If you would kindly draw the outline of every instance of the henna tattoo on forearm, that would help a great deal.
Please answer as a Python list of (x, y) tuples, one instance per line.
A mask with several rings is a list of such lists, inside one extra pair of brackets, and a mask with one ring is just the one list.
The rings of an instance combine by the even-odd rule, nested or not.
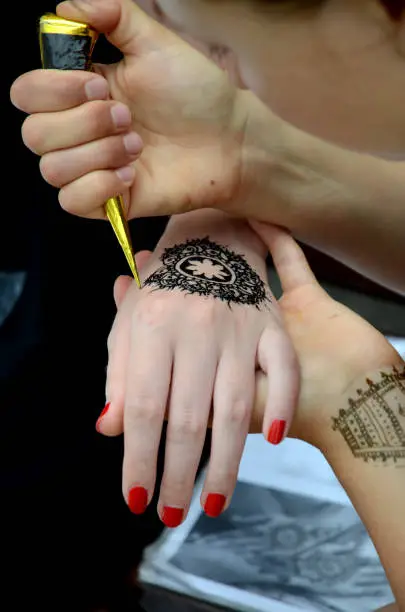
[(380, 380), (366, 379), (366, 388), (357, 390), (357, 397), (348, 399), (348, 408), (340, 411), (338, 418), (333, 419), (333, 429), (341, 433), (354, 456), (367, 462), (372, 461), (375, 465), (392, 463), (401, 467), (405, 466), (405, 366), (401, 369), (393, 368), (391, 373), (380, 372)]
[(259, 308), (271, 301), (265, 284), (260, 277), (247, 262), (243, 256), (211, 241), (207, 237), (202, 239), (195, 239), (165, 249), (160, 259), (163, 265), (144, 281), (144, 285), (160, 290), (177, 290), (206, 297), (212, 297), (227, 302), (229, 306), (233, 304), (254, 306)]

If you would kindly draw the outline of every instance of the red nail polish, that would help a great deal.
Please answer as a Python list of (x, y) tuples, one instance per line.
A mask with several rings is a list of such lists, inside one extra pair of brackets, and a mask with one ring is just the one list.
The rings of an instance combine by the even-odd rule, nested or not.
[(184, 511), (182, 508), (176, 508), (164, 506), (162, 516), (161, 518), (166, 527), (170, 528), (174, 528), (180, 525), (183, 519)]
[(96, 429), (99, 433), (100, 431), (100, 426), (102, 418), (105, 416), (109, 409), (111, 404), (109, 401), (105, 406), (100, 415), (96, 423)]
[(224, 508), (226, 501), (226, 497), (223, 495), (210, 493), (207, 497), (204, 507), (204, 510), (207, 515), (212, 518), (217, 518), (222, 512)]
[(270, 427), (267, 440), (270, 444), (276, 445), (280, 444), (284, 437), (286, 426), (286, 420), (274, 420)]
[(148, 493), (146, 489), (142, 487), (134, 487), (129, 491), (128, 498), (128, 506), (130, 510), (133, 514), (139, 515), (144, 513), (147, 509), (148, 497)]

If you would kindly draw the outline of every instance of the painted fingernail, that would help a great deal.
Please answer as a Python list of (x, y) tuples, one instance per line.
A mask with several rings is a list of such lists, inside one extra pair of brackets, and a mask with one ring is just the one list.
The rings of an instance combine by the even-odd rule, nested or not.
[(94, 78), (87, 82), (85, 86), (85, 92), (88, 100), (102, 100), (107, 98), (108, 94), (108, 85), (105, 79), (101, 78)]
[(129, 491), (128, 498), (128, 506), (130, 510), (134, 514), (139, 515), (144, 513), (147, 508), (148, 498), (148, 494), (147, 490), (143, 487), (134, 487)]
[(226, 500), (226, 496), (219, 494), (209, 493), (204, 506), (204, 510), (207, 516), (214, 518), (218, 517), (222, 512), (225, 506)]
[(123, 139), (125, 148), (127, 152), (131, 155), (137, 155), (142, 149), (143, 144), (141, 139), (139, 135), (133, 132), (129, 133), (130, 134), (125, 135)]
[(130, 125), (132, 119), (131, 114), (127, 106), (120, 103), (115, 105), (111, 109), (111, 114), (114, 125), (118, 128), (124, 127)]
[(111, 403), (109, 401), (105, 406), (100, 415), (96, 423), (96, 429), (99, 433), (101, 432), (100, 427), (103, 417), (106, 415), (110, 407)]
[(131, 185), (135, 177), (135, 169), (131, 166), (126, 166), (115, 171), (118, 177), (124, 184)]
[(267, 439), (270, 444), (276, 445), (280, 444), (284, 437), (286, 426), (286, 420), (274, 420), (271, 425), (268, 435)]
[(181, 508), (168, 507), (166, 505), (163, 509), (163, 511), (161, 519), (165, 526), (169, 528), (174, 528), (180, 525), (182, 522), (184, 514), (184, 510)]

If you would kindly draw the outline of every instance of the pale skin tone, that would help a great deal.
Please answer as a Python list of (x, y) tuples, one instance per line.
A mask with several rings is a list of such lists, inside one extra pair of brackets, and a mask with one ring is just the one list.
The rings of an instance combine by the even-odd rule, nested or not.
[[(381, 372), (392, 373), (394, 367), (399, 371), (404, 371), (405, 363), (382, 335), (369, 324), (347, 308), (331, 299), (316, 281), (301, 250), (287, 234), (265, 225), (255, 225), (255, 229), (271, 252), (283, 289), (283, 294), (279, 304), (286, 326), (296, 348), (301, 367), (302, 381), (298, 408), (291, 427), (291, 435), (315, 446), (325, 455), (352, 501), (369, 531), (380, 556), (398, 603), (384, 612), (403, 610), (405, 605), (405, 590), (403, 580), (403, 563), (405, 552), (405, 536), (403, 516), (405, 506), (404, 477), (405, 458), (399, 455), (405, 448), (403, 444), (397, 447), (397, 460), (366, 462), (360, 457), (354, 457), (342, 433), (333, 430), (333, 420), (339, 416), (341, 410), (348, 408), (349, 400), (358, 397), (357, 389), (368, 390), (366, 379), (380, 380)], [(259, 433), (266, 403), (267, 378), (261, 373), (256, 374), (256, 399), (250, 427), (250, 433)], [(118, 309), (122, 308), (124, 295), (134, 282), (122, 276), (115, 285), (115, 298)], [(399, 400), (405, 409), (405, 377), (402, 390), (386, 397), (391, 408), (396, 411)], [(147, 264), (149, 253), (143, 252), (136, 257), (141, 269)], [(405, 432), (405, 416), (399, 417), (401, 428)], [(350, 337), (356, 342), (347, 342)]]
[[(257, 367), (269, 375), (268, 400), (262, 424), (263, 435), (273, 444), (282, 442), (291, 422), (299, 388), (299, 370), (294, 350), (284, 327), (277, 305), (267, 284), (265, 258), (266, 250), (262, 242), (246, 223), (230, 219), (219, 211), (196, 211), (172, 220), (152, 257), (142, 271), (143, 288), (139, 291), (135, 286), (128, 292), (110, 333), (106, 394), (110, 407), (96, 425), (101, 434), (114, 435), (121, 432), (124, 423), (125, 453), (123, 471), (123, 494), (131, 510), (136, 513), (144, 511), (153, 494), (156, 474), (156, 464), (165, 411), (169, 413), (164, 468), (158, 511), (164, 523), (171, 527), (177, 526), (186, 516), (203, 447), (211, 408), (213, 412), (211, 458), (202, 499), (204, 509), (209, 495), (221, 496), (223, 509), (229, 505), (235, 483), (253, 408), (255, 372)], [(175, 519), (167, 518), (167, 508), (178, 511)], [(143, 506), (139, 500), (141, 495), (148, 497)]]
[[(405, 290), (402, 273), (404, 206), (403, 161), (389, 162), (382, 158), (404, 159), (405, 141), (402, 112), (405, 95), (404, 23), (393, 24), (376, 0), (329, 0), (318, 10), (306, 13), (278, 8), (262, 15), (245, 2), (194, 0), (163, 0), (158, 3), (166, 21), (181, 31), (217, 47), (225, 46), (233, 51), (231, 77), (260, 96), (234, 87), (224, 73), (179, 38), (149, 18), (129, 0), (98, 0), (94, 3), (77, 1), (60, 4), (59, 13), (66, 17), (90, 21), (99, 31), (108, 31), (110, 40), (125, 53), (125, 64), (96, 67), (105, 80), (93, 74), (46, 74), (38, 71), (21, 76), (11, 89), (14, 103), (31, 115), (22, 129), (26, 144), (42, 156), (41, 171), (48, 182), (60, 188), (61, 205), (77, 215), (103, 217), (102, 204), (106, 198), (124, 190), (130, 216), (183, 212), (197, 207), (218, 207), (238, 215), (247, 215), (289, 227), (297, 237), (331, 254), (374, 279), (401, 292)], [(127, 113), (121, 108), (122, 127), (115, 127), (109, 114), (116, 100), (126, 105)], [(132, 132), (132, 155), (126, 150), (123, 135)], [(98, 91), (86, 92), (85, 85), (98, 80)], [(143, 138), (143, 155), (137, 160), (142, 144), (135, 134)], [(352, 153), (334, 144), (352, 148)], [(115, 173), (124, 166), (125, 173)]]

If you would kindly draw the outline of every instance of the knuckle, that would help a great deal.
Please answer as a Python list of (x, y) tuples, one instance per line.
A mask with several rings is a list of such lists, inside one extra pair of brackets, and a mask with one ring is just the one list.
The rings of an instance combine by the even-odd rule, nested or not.
[(169, 426), (167, 434), (167, 441), (176, 444), (181, 444), (185, 439), (198, 441), (198, 440), (205, 436), (206, 430), (206, 423), (198, 414), (188, 413), (183, 413), (182, 417), (177, 419), (174, 423), (171, 424), (169, 419)]
[(227, 416), (227, 420), (234, 425), (242, 427), (249, 423), (252, 409), (251, 402), (245, 399), (236, 399), (230, 406), (228, 415)]
[(140, 396), (126, 401), (125, 410), (125, 423), (128, 428), (138, 427), (140, 422), (144, 423), (151, 427), (155, 426), (160, 424), (163, 418), (161, 405), (156, 399), (149, 396)]
[(100, 168), (119, 168), (126, 165), (131, 160), (131, 156), (126, 152), (122, 138), (113, 136), (102, 139), (99, 144), (99, 147), (95, 161)]
[(242, 335), (246, 335), (246, 330), (250, 328), (251, 312), (247, 309), (238, 309), (237, 314), (234, 319), (235, 331), (238, 336)]
[(113, 132), (110, 115), (109, 113), (110, 103), (105, 101), (98, 100), (85, 103), (82, 107), (82, 112), (81, 121), (88, 137), (98, 137), (101, 135), (107, 135)]
[(210, 326), (214, 323), (217, 313), (217, 304), (213, 299), (207, 298), (208, 299), (199, 300), (198, 304), (195, 305), (193, 309), (193, 316), (197, 324), (203, 326)]
[(153, 328), (159, 328), (165, 325), (167, 321), (171, 300), (168, 300), (167, 295), (160, 293), (149, 293), (144, 301), (140, 299), (133, 313), (133, 324), (141, 324)]
[(83, 96), (82, 91), (84, 83), (89, 78), (87, 73), (83, 73), (80, 71), (58, 71), (56, 74), (48, 72), (41, 71), (41, 87), (48, 89), (49, 93), (53, 95), (53, 97), (57, 102), (59, 108), (70, 109), (70, 100), (81, 100)]

